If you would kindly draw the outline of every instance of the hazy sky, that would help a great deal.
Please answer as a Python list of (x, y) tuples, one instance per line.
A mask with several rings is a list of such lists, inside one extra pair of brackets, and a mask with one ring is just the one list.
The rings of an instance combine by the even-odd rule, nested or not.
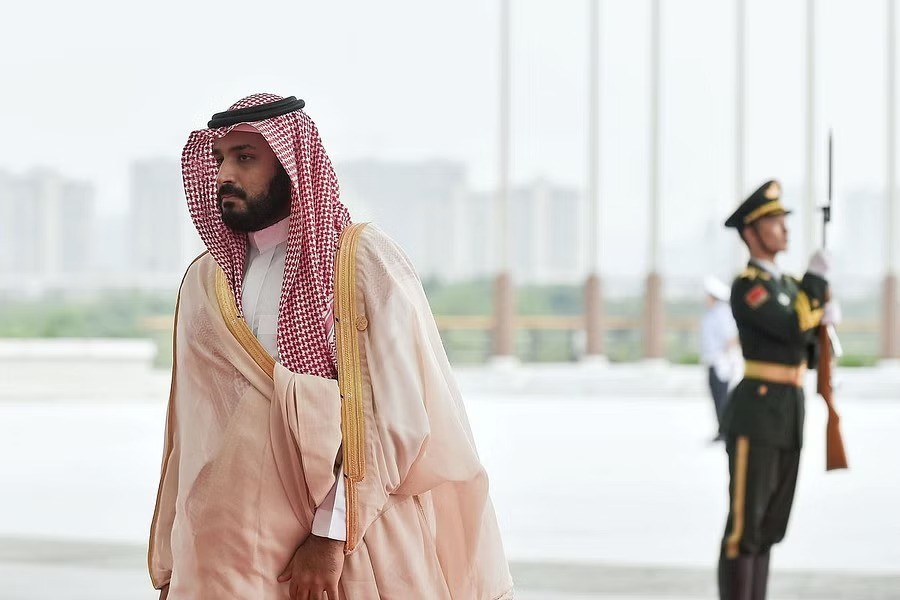
[[(87, 0), (21, 3), (5, 8), (0, 43), (5, 143), (0, 151), (0, 165), (19, 172), (34, 166), (54, 166), (67, 175), (94, 181), (103, 213), (121, 212), (127, 200), (127, 165), (131, 159), (161, 155), (177, 158), (189, 131), (203, 126), (210, 115), (250, 92), (267, 91), (304, 98), (334, 161), (365, 157), (392, 159), (456, 158), (468, 165), (473, 188), (492, 189), (497, 173), (498, 0), (342, 2), (202, 2), (158, 0), (135, 7), (133, 3)], [(735, 204), (732, 169), (733, 111), (733, 2), (722, 0), (663, 0), (663, 217), (665, 238), (677, 239), (711, 217), (722, 220)], [(587, 0), (513, 0), (513, 179), (522, 183), (541, 177), (582, 188), (586, 177)], [(885, 170), (885, 0), (824, 0), (818, 3), (818, 133), (823, 151), (826, 128), (834, 127), (837, 143), (837, 192), (857, 188), (883, 189)], [(628, 243), (641, 256), (646, 246), (645, 210), (648, 187), (649, 0), (603, 0), (602, 5), (602, 181), (605, 261), (617, 246)], [(771, 176), (783, 179), (788, 189), (802, 194), (804, 170), (804, 0), (748, 0), (747, 190)], [(818, 163), (824, 190), (824, 163)], [(799, 195), (785, 201), (800, 206)]]

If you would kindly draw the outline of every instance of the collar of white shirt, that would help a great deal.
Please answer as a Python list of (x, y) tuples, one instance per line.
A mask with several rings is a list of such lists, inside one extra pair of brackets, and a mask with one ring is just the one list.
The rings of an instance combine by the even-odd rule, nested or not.
[(263, 253), (286, 241), (289, 233), (290, 217), (286, 217), (280, 221), (264, 229), (249, 233), (248, 237), (251, 247), (255, 248), (258, 252)]
[(755, 258), (750, 261), (770, 274), (776, 279), (780, 280), (782, 276), (782, 272), (780, 268), (773, 262)]

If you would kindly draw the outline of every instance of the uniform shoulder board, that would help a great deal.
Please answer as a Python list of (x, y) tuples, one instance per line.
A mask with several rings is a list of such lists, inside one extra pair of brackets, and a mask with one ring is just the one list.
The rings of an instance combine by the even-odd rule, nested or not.
[(756, 267), (751, 265), (747, 267), (740, 273), (739, 278), (744, 279), (754, 280), (760, 277), (761, 271)]

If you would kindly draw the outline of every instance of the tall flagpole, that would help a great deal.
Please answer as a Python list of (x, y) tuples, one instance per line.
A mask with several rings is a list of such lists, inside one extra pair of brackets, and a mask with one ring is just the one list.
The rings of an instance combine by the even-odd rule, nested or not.
[[(746, 0), (736, 0), (735, 11), (735, 70), (734, 125), (734, 186), (732, 203), (730, 208), (737, 206), (743, 199), (745, 191), (745, 131), (746, 119), (745, 98), (746, 70)], [(741, 245), (735, 244), (735, 265), (739, 266), (745, 256)]]
[(897, 178), (896, 174), (897, 162), (897, 101), (896, 68), (897, 53), (896, 42), (896, 0), (886, 0), (886, 155), (886, 191), (885, 195), (886, 249), (886, 266), (883, 292), (882, 353), (882, 359), (895, 360), (900, 359), (900, 316), (898, 316), (898, 274), (896, 233), (897, 229)]
[(806, 43), (806, 111), (805, 152), (806, 156), (805, 175), (806, 200), (805, 205), (805, 229), (804, 233), (805, 245), (804, 250), (807, 257), (811, 255), (817, 247), (817, 228), (816, 175), (815, 167), (816, 163), (815, 141), (816, 137), (815, 127), (816, 123), (815, 89), (816, 83), (816, 25), (815, 0), (807, 0), (806, 7), (807, 22)]
[(661, 81), (661, 14), (660, 0), (651, 0), (651, 79), (650, 92), (651, 96), (650, 109), (651, 132), (650, 151), (650, 197), (649, 268), (646, 282), (644, 327), (644, 357), (650, 359), (661, 359), (664, 355), (664, 312), (662, 288), (662, 278), (660, 272), (660, 193), (659, 185), (660, 175), (660, 103)]
[(602, 286), (600, 271), (601, 210), (599, 185), (600, 175), (600, 100), (599, 96), (600, 64), (600, 0), (588, 0), (589, 10), (588, 104), (588, 213), (586, 237), (588, 274), (584, 291), (586, 343), (586, 359), (596, 359), (603, 356), (603, 309)]
[(510, 0), (501, 0), (500, 11), (500, 65), (498, 186), (496, 202), (498, 253), (498, 269), (494, 285), (494, 306), (493, 357), (502, 360), (514, 360), (514, 294), (511, 273), (511, 246), (509, 204), (510, 122)]

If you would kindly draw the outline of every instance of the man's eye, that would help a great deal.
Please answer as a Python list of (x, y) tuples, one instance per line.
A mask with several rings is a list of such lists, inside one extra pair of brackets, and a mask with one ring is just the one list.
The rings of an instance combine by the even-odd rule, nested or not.
[(253, 157), (249, 155), (243, 154), (241, 155), (239, 155), (239, 161), (244, 162), (249, 161), (247, 160), (252, 160)]

